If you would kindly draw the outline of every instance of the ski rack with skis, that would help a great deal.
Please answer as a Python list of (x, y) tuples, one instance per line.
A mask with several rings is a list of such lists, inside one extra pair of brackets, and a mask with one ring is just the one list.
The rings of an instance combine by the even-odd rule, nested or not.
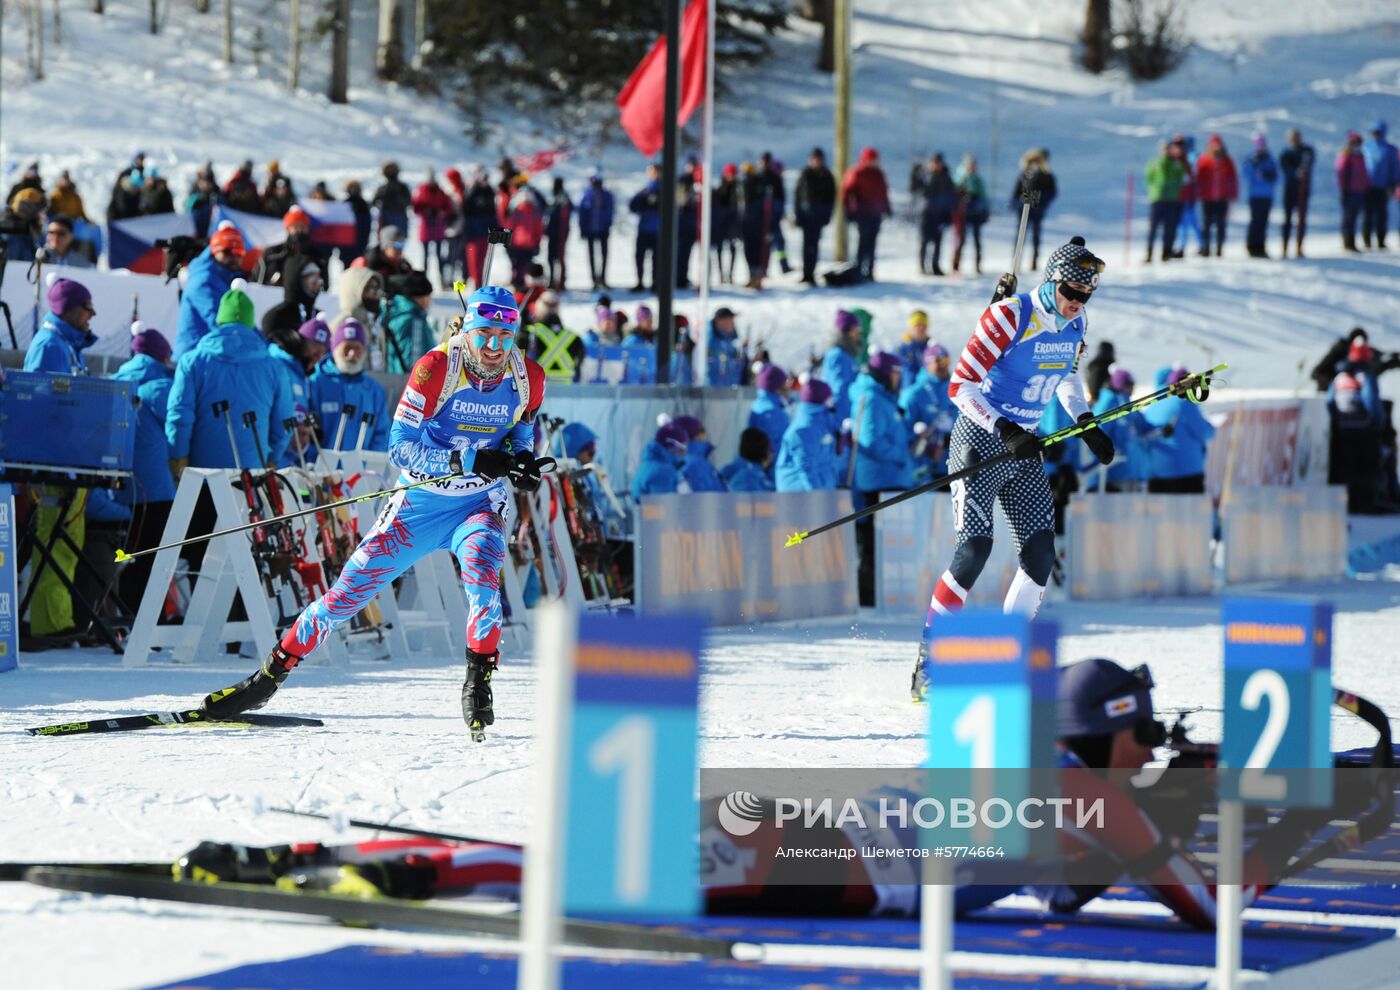
[[(209, 541), (185, 615), (200, 620), (176, 625), (157, 625), (181, 551), (171, 546), (156, 553), (148, 582), (123, 655), (123, 666), (134, 667), (148, 665), (153, 650), (169, 650), (175, 662), (190, 663), (223, 655), (227, 646), (251, 643), (257, 657), (268, 655), (276, 644), (278, 635), (274, 606), (263, 584), (246, 535), (236, 534)], [(191, 520), (202, 491), (207, 490), (215, 508), (217, 529), (247, 524), (247, 510), (236, 497), (233, 484), (238, 480), (237, 472), (215, 469), (188, 468), (183, 472), (161, 540), (164, 544), (188, 537)], [(325, 661), (338, 666), (348, 665), (348, 655), (340, 638), (330, 637), (326, 643)], [(240, 620), (230, 618), (236, 594), (241, 598), (248, 618)], [(309, 556), (320, 561), (313, 540), (304, 540)]]

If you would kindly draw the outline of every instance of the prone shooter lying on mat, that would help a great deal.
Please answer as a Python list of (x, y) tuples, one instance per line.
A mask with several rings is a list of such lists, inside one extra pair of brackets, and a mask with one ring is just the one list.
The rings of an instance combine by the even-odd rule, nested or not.
[[(1185, 846), (1195, 833), (1204, 796), (1197, 773), (1190, 788), (1171, 785), (1181, 778), (1164, 774), (1165, 786), (1136, 789), (1126, 782), (1153, 758), (1153, 748), (1171, 743), (1178, 749), (1173, 768), (1214, 766), (1213, 748), (1190, 743), (1154, 718), (1151, 676), (1145, 665), (1129, 672), (1111, 660), (1096, 657), (1061, 668), (1059, 679), (1059, 777), (1062, 796), (1104, 801), (1105, 813), (1083, 826), (1062, 829), (1061, 852), (1068, 862), (1094, 856), (1116, 882), (1136, 882), (1193, 927), (1214, 927), (1217, 885), (1211, 873)], [(920, 889), (915, 857), (900, 857), (898, 850), (917, 849), (920, 839), (915, 828), (780, 828), (769, 812), (749, 835), (736, 836), (722, 824), (720, 798), (703, 803), (700, 868), (707, 914), (774, 916), (914, 916), (919, 911)], [(175, 876), (188, 880), (259, 882), (369, 896), (422, 898), (437, 894), (467, 894), (519, 900), (523, 849), (517, 845), (412, 838), (329, 846), (313, 843), (256, 848), (204, 842), (176, 863)], [(1385, 831), (1394, 815), (1394, 785), (1389, 773), (1381, 773), (1343, 807), (1291, 810), (1261, 832), (1245, 855), (1243, 901), (1246, 907), (1284, 876), (1301, 871), (1295, 856), (1333, 816), (1366, 818), (1374, 835)], [(1072, 913), (1105, 891), (1112, 883), (1049, 882), (1024, 884), (958, 883), (954, 901), (959, 914), (975, 911), (1020, 890), (1039, 897), (1049, 912)], [(842, 861), (840, 881), (820, 886), (784, 884), (781, 850), (822, 847), (852, 850)], [(1391, 745), (1383, 713), (1370, 720), (1382, 731), (1371, 765), (1389, 768)], [(856, 849), (884, 843), (891, 855), (857, 856)]]

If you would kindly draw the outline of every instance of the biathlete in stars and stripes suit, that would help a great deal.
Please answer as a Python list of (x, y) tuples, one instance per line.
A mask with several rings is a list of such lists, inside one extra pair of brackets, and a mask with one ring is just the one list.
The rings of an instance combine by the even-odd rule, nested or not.
[(393, 495), (327, 594), (306, 608), (257, 672), (233, 687), (210, 694), (202, 705), (211, 718), (225, 718), (263, 706), (294, 667), (426, 553), (449, 549), (458, 560), (468, 604), (466, 676), (462, 691), (462, 715), (478, 741), (494, 719), (490, 679), (499, 662), (498, 642), (503, 620), (499, 575), (507, 549), (502, 514), (508, 498), (507, 479), (518, 489), (536, 490), (551, 459), (535, 457), (535, 417), (545, 393), (543, 369), (513, 348), (521, 316), (510, 290), (487, 285), (471, 295), (463, 329), (416, 361), (395, 413), (390, 434), (389, 458), (401, 471), (399, 485), (450, 475), (450, 480)]
[[(939, 616), (960, 610), (993, 549), (993, 504), (999, 501), (1009, 522), (1020, 565), (1005, 598), (1004, 611), (1036, 615), (1055, 560), (1052, 496), (1045, 475), (1036, 430), (1047, 405), (1055, 398), (1076, 422), (1092, 418), (1078, 370), (1086, 332), (1085, 307), (1096, 288), (1105, 263), (1088, 250), (1081, 236), (1052, 253), (1045, 270), (1045, 280), (1035, 291), (1005, 298), (987, 306), (952, 373), (947, 395), (959, 411), (948, 442), (950, 474), (1009, 451), (1013, 457), (950, 485), (957, 545), (951, 563), (937, 582), (928, 611), (910, 691), (917, 702), (925, 698), (928, 680), (926, 665), (930, 633)], [(1080, 437), (1103, 465), (1113, 461), (1114, 447), (1108, 436), (1095, 426)]]

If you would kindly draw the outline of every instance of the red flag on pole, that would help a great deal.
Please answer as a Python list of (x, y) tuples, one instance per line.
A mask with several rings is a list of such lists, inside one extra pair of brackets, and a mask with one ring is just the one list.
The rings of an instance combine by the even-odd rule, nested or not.
[[(615, 101), (621, 109), (621, 123), (636, 147), (647, 156), (654, 156), (663, 146), (664, 97), (665, 91), (666, 37), (658, 39), (636, 68)], [(705, 69), (707, 0), (691, 0), (684, 13), (681, 34), (681, 71), (678, 125), (683, 126), (691, 113), (703, 103), (705, 95)]]

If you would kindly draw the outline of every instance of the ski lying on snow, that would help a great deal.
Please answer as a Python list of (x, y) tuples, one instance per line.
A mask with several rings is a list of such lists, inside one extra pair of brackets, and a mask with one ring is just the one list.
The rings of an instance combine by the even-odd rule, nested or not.
[[(323, 917), (347, 923), (519, 939), (520, 921), (518, 913), (498, 914), (430, 905), (422, 902), (386, 899), (370, 900), (317, 891), (290, 892), (264, 886), (235, 883), (200, 884), (159, 877), (101, 869), (37, 865), (25, 871), (24, 878), (31, 883), (56, 889)], [(563, 942), (576, 946), (693, 955), (725, 959), (734, 957), (735, 941), (673, 933), (660, 929), (620, 923), (564, 920), (562, 927)]]
[(284, 727), (301, 726), (320, 727), (325, 724), (319, 719), (291, 716), (243, 713), (226, 720), (211, 719), (202, 709), (196, 708), (181, 711), (101, 718), (35, 727), (26, 730), (30, 735), (45, 736), (62, 736), (82, 734), (139, 730), (162, 726), (185, 724), (215, 725), (225, 727)]
[(165, 877), (171, 877), (173, 865), (170, 861), (158, 862), (146, 862), (116, 861), (112, 862), (92, 861), (78, 862), (0, 862), (0, 882), (24, 881), (27, 870), (38, 868), (97, 870), (123, 874), (138, 874)]

